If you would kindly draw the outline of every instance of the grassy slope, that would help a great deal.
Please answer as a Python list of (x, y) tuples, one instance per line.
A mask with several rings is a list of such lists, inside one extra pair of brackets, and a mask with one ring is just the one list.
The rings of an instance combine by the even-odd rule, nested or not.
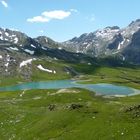
[[(16, 140), (32, 140), (30, 139), (39, 140), (78, 140), (76, 139), (85, 140), (94, 140), (92, 139), (101, 140), (139, 140), (140, 136), (139, 130), (140, 130), (140, 117), (134, 117), (133, 113), (125, 113), (125, 107), (137, 104), (139, 104), (140, 96), (136, 96), (123, 98), (105, 99), (106, 98), (98, 97), (94, 96), (94, 93), (85, 90), (75, 89), (70, 89), (69, 91), (59, 92), (55, 90), (36, 90), (26, 91), (22, 97), (20, 95), (23, 91), (15, 92), (0, 92), (0, 138), (3, 140), (11, 139)], [(71, 109), (67, 107), (73, 104), (79, 104), (84, 106), (78, 109)], [(50, 104), (56, 104), (55, 110), (51, 111), (48, 108)]]
[(140, 89), (140, 68), (138, 67), (133, 68), (119, 67), (107, 67), (103, 66), (101, 67), (97, 67), (93, 65), (90, 65), (81, 64), (73, 66), (76, 70), (82, 74), (84, 74), (78, 79), (83, 80), (83, 83), (113, 83), (115, 84), (129, 86), (135, 88)]
[[(18, 73), (11, 77), (7, 76), (8, 77), (0, 77), (0, 86), (4, 86), (13, 85), (24, 82), (39, 81), (57, 80), (62, 79), (69, 79), (73, 76), (72, 75), (67, 73), (65, 70), (65, 66), (69, 65), (68, 64), (62, 61), (58, 61), (52, 60), (54, 61), (49, 60), (51, 61), (45, 60), (38, 60), (33, 62), (32, 61), (31, 69), (32, 73), (30, 78), (28, 79), (24, 79), (26, 78), (22, 77), (20, 73)], [(38, 64), (39, 66), (40, 64), (45, 68), (52, 70), (55, 70), (56, 72), (56, 74), (52, 73), (49, 73), (41, 70), (37, 68)], [(27, 66), (26, 66), (21, 69), (27, 69), (25, 68), (29, 66)]]
[[(114, 67), (106, 67), (104, 66), (100, 67), (95, 65), (81, 64), (74, 64), (68, 63), (61, 61), (49, 61), (39, 60), (32, 63), (32, 73), (30, 79), (26, 80), (27, 79), (22, 78), (20, 74), (15, 75), (15, 77), (8, 77), (4, 78), (0, 77), (0, 86), (4, 86), (17, 84), (21, 82), (40, 81), (56, 80), (63, 79), (78, 78), (76, 77), (69, 73), (69, 75), (66, 70), (66, 67), (70, 67), (72, 68), (79, 73), (79, 80), (83, 80), (84, 83), (111, 83), (128, 86), (140, 89), (140, 68), (138, 67), (132, 68), (118, 67), (112, 68)], [(40, 71), (37, 67), (37, 65), (41, 64), (44, 68), (47, 68), (51, 70), (55, 70), (56, 72), (56, 74), (45, 72), (41, 70)]]
[[(67, 79), (71, 78), (71, 75), (66, 72), (65, 70), (65, 66), (67, 66), (67, 64), (65, 62), (61, 61), (47, 61), (37, 60), (39, 61), (35, 61), (33, 64), (33, 73), (31, 77), (32, 81), (48, 80), (52, 80)], [(35, 68), (39, 65), (42, 65), (43, 67), (51, 70), (55, 70), (56, 72), (56, 74), (52, 73), (49, 73)]]
[[(71, 89), (69, 93), (63, 93), (55, 94), (59, 92), (52, 90), (37, 90), (25, 91), (25, 94), (21, 97), (20, 95), (23, 91), (13, 92), (0, 92), (0, 138), (3, 140), (11, 139), (12, 140), (33, 140), (77, 140), (77, 139), (84, 140), (119, 140), (139, 140), (140, 136), (139, 130), (140, 130), (140, 117), (134, 117), (134, 112), (127, 113), (124, 111), (126, 107), (136, 105), (134, 104), (139, 104), (140, 99), (140, 95), (135, 96), (131, 97), (121, 98), (107, 99), (100, 97), (96, 97), (92, 92), (84, 90), (76, 89)], [(32, 70), (33, 68), (33, 73), (29, 81), (33, 81), (61, 79), (66, 79), (74, 77), (65, 71), (65, 66), (69, 66), (74, 68), (78, 72), (81, 74), (77, 79), (83, 80), (84, 83), (112, 83), (134, 87), (140, 89), (140, 68), (124, 68), (98, 67), (94, 65), (82, 64), (69, 64), (62, 62), (52, 61), (54, 62), (42, 61), (41, 60), (33, 63)], [(17, 77), (9, 78), (1, 78), (0, 86), (11, 85), (20, 82), (24, 82), (26, 81), (17, 75)], [(56, 70), (57, 74), (52, 74), (41, 71), (35, 68), (40, 64), (49, 69)], [(83, 105), (83, 107), (78, 109), (73, 110), (68, 108), (72, 103), (77, 104)], [(48, 108), (50, 104), (56, 104), (55, 110), (51, 111)], [(73, 94), (73, 90), (78, 92)]]

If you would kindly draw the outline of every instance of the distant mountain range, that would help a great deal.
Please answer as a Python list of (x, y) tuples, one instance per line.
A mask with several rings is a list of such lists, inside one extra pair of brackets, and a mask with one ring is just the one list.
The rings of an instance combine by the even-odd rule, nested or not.
[(87, 54), (93, 57), (104, 57), (112, 55), (119, 55), (122, 60), (125, 60), (131, 62), (131, 63), (140, 64), (140, 20), (139, 18), (138, 20), (134, 21), (125, 28), (121, 29), (117, 26), (109, 27), (103, 28), (105, 29), (94, 31), (96, 32), (86, 33), (84, 34), (79, 37), (75, 37), (72, 39), (65, 42), (63, 42), (64, 48), (65, 50), (73, 52), (82, 53)]
[[(75, 37), (72, 39), (65, 42), (59, 43), (45, 36), (40, 36), (36, 38), (32, 38), (23, 33), (16, 31), (12, 31), (14, 30), (0, 28), (0, 75), (10, 75), (16, 72), (22, 72), (20, 68), (20, 64), (28, 59), (34, 59), (45, 58), (58, 59), (70, 62), (89, 63), (94, 63), (97, 59), (112, 58), (117, 58), (113, 63), (116, 61), (121, 60), (121, 62), (128, 62), (134, 64), (140, 64), (140, 20), (138, 19), (130, 24), (125, 28), (121, 29), (117, 26), (111, 27), (107, 27), (101, 30), (98, 30), (94, 32), (84, 34), (79, 37)], [(24, 71), (24, 74), (32, 72), (29, 68)]]
[[(66, 51), (62, 48), (62, 44), (56, 42), (49, 38), (43, 36), (35, 38), (30, 37), (25, 34), (18, 31), (12, 31), (14, 30), (0, 28), (0, 77), (3, 76), (10, 76), (21, 75), (27, 79), (30, 75), (32, 72), (32, 66), (26, 64), (31, 64), (32, 61), (37, 61), (41, 59), (46, 59), (49, 61), (54, 61), (61, 60), (74, 63), (77, 62), (79, 63), (82, 62), (88, 63), (90, 59), (91, 62), (93, 60), (84, 54), (79, 54), (71, 52)], [(37, 69), (37, 67), (34, 68)]]

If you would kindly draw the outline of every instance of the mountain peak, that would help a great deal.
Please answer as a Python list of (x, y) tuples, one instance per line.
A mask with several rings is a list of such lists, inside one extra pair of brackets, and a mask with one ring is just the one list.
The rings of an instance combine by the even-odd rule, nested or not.
[(130, 26), (140, 26), (140, 19), (136, 19), (138, 20), (133, 21), (128, 25)]
[(118, 30), (121, 28), (117, 26), (107, 26), (105, 29)]

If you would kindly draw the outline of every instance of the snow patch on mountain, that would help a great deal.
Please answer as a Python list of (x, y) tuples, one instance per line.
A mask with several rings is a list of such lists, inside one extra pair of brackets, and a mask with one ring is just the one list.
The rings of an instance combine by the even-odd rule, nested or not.
[(52, 73), (56, 74), (56, 71), (55, 70), (51, 70), (43, 67), (42, 65), (38, 65), (37, 68), (41, 69), (40, 70), (48, 72), (48, 73)]
[(14, 47), (11, 47), (9, 48), (15, 51), (18, 51), (18, 48)]
[(21, 62), (19, 67), (21, 68), (22, 67), (28, 65), (26, 64), (31, 64), (32, 62), (33, 61), (37, 59), (35, 58), (31, 59), (29, 59)]
[(109, 27), (106, 28), (102, 30), (97, 30), (96, 34), (95, 32), (96, 37), (99, 37), (111, 40), (116, 33), (119, 32), (119, 29), (112, 29)]
[(34, 51), (28, 50), (30, 49), (25, 49), (24, 51), (32, 55), (34, 54)]
[(5, 65), (5, 67), (8, 67), (9, 63), (8, 61)]
[(44, 50), (47, 50), (47, 48), (45, 47), (40, 47)]
[(6, 34), (4, 35), (9, 36), (9, 33), (7, 32), (4, 33)]
[(126, 40), (124, 38), (123, 41), (119, 43), (117, 50), (120, 50), (124, 44)]
[(0, 36), (0, 40), (4, 40), (3, 36)]
[(18, 42), (18, 38), (16, 38), (18, 37), (14, 38), (14, 43), (17, 44)]
[(31, 47), (36, 48), (36, 46), (32, 44), (31, 43)]

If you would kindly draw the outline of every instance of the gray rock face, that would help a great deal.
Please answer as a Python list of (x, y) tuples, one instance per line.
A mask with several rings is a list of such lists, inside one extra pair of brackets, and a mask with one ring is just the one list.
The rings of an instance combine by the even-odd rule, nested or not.
[(86, 34), (81, 35), (79, 38), (76, 38), (76, 37), (71, 40), (67, 41), (63, 43), (65, 47), (65, 49), (78, 52), (96, 56), (98, 56), (102, 54), (103, 54), (104, 51), (107, 47), (109, 43), (113, 40), (114, 36), (118, 34), (120, 30), (118, 27), (106, 27), (106, 28), (102, 30), (98, 30), (92, 33)]
[(139, 64), (140, 64), (140, 30), (139, 30), (135, 33), (133, 34), (135, 35), (133, 35), (131, 43), (124, 49), (122, 53), (126, 60), (127, 60), (132, 63)]
[(119, 44), (123, 41), (123, 37), (120, 33), (116, 35), (113, 37), (113, 38), (112, 42), (108, 45), (108, 49), (113, 50), (119, 49), (118, 48)]
[[(35, 49), (41, 47), (41, 45), (33, 39), (29, 37), (25, 34), (18, 31), (8, 30), (10, 29), (4, 29), (0, 28), (0, 44), (1, 42), (0, 46), (5, 45), (3, 46), (7, 45), (5, 43), (6, 41), (8, 45), (9, 43), (9, 49), (8, 47), (6, 48), (10, 50), (21, 51), (21, 50), (26, 53), (34, 55), (33, 54), (35, 53)], [(10, 46), (14, 46), (13, 48)], [(3, 45), (2, 43), (3, 41)]]
[[(27, 73), (31, 74), (32, 71), (30, 67), (26, 67), (26, 69), (21, 69), (20, 66), (21, 62), (34, 58), (38, 59), (44, 57), (55, 59), (60, 59), (65, 61), (76, 62), (88, 63), (88, 62), (92, 63), (96, 62), (97, 59), (109, 57), (108, 63), (112, 63), (114, 66), (122, 61), (130, 62), (134, 64), (140, 64), (140, 20), (136, 20), (130, 24), (125, 28), (121, 29), (117, 26), (109, 27), (104, 28), (106, 29), (98, 30), (88, 34), (84, 34), (79, 37), (76, 37), (68, 41), (61, 43), (56, 42), (49, 38), (44, 36), (40, 36), (36, 38), (29, 37), (25, 34), (18, 31), (8, 30), (10, 29), (4, 29), (0, 28), (0, 75), (14, 75), (19, 72), (27, 77), (29, 77)], [(96, 59), (93, 57), (99, 57)], [(113, 56), (113, 61), (112, 59)]]
[[(125, 28), (121, 29), (119, 27), (115, 26), (111, 27), (107, 27), (101, 30), (98, 30), (94, 32), (88, 34), (84, 34), (79, 37), (76, 37), (63, 43), (64, 47), (64, 49), (72, 52), (83, 53), (89, 55), (93, 57), (100, 57), (114, 55), (122, 55), (122, 59), (128, 61), (130, 60), (129, 57), (129, 56), (130, 55), (125, 55), (125, 51), (128, 54), (128, 51), (125, 50), (131, 50), (135, 52), (137, 49), (138, 53), (140, 48), (137, 47), (135, 47), (140, 45), (138, 41), (137, 44), (138, 45), (134, 45), (135, 40), (134, 39), (136, 35), (135, 34), (140, 28), (140, 19), (139, 19), (135, 21), (134, 21)], [(131, 62), (136, 62), (140, 64), (140, 62), (139, 60), (132, 60), (135, 59), (136, 59), (136, 56), (135, 58), (131, 59)], [(131, 46), (136, 46), (134, 47), (129, 47)], [(129, 49), (126, 49), (127, 48)]]
[[(62, 49), (63, 48), (61, 44), (56, 42), (49, 38), (45, 37), (38, 37), (34, 39), (30, 37), (29, 37), (25, 34), (18, 31), (8, 30), (10, 29), (4, 29), (0, 28), (0, 77), (3, 76), (14, 76), (19, 74), (27, 79), (29, 78), (32, 72), (32, 68), (31, 65), (26, 65), (26, 63), (31, 63), (30, 61), (44, 58), (47, 59), (56, 60), (58, 59), (73, 62), (86, 62), (86, 60), (88, 64), (88, 57), (83, 54), (79, 54), (70, 52), (68, 52)], [(20, 66), (21, 64), (25, 66), (26, 67), (22, 67)]]

